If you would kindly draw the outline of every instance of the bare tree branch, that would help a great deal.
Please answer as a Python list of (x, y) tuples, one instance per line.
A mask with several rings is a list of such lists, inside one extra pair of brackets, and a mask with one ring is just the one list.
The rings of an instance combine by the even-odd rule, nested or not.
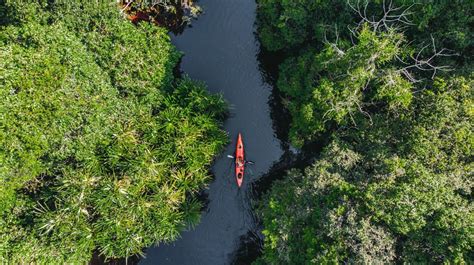
[(409, 11), (412, 5), (404, 9), (403, 10), (403, 6), (398, 7), (394, 7), (392, 0), (390, 0), (387, 4), (385, 0), (383, 1), (382, 6), (383, 10), (383, 14), (381, 18), (377, 19), (373, 15), (370, 19), (367, 12), (369, 1), (365, 0), (365, 3), (363, 7), (360, 6), (360, 0), (357, 0), (356, 5), (352, 5), (351, 0), (347, 0), (348, 5), (354, 12), (358, 14), (361, 19), (356, 28), (358, 28), (364, 24), (368, 24), (372, 27), (373, 31), (388, 30), (395, 27), (393, 25), (413, 25), (412, 21), (408, 17), (414, 13)]
[[(432, 71), (431, 79), (434, 79), (438, 71), (451, 71), (452, 69), (449, 65), (444, 65), (438, 66), (433, 62), (439, 57), (447, 57), (454, 56), (458, 55), (454, 53), (453, 54), (451, 50), (444, 48), (438, 51), (434, 38), (431, 36), (432, 43), (426, 45), (421, 48), (415, 56), (410, 56), (414, 63), (410, 64), (402, 60), (397, 56), (397, 60), (407, 66), (400, 69), (399, 71), (412, 82), (419, 82), (420, 80), (415, 79), (409, 70), (416, 69), (422, 71)], [(430, 46), (432, 46), (432, 50), (433, 54), (427, 58), (421, 58), (423, 51)]]

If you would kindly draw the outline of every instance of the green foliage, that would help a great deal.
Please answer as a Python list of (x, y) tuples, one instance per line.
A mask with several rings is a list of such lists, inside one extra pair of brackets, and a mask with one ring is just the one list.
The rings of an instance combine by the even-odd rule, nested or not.
[[(468, 263), (474, 260), (472, 247), (474, 243), (474, 217), (472, 199), (473, 148), (474, 144), (473, 80), (471, 59), (474, 37), (471, 32), (473, 1), (457, 1), (433, 2), (406, 0), (382, 1), (305, 1), (259, 0), (259, 35), (264, 47), (270, 50), (285, 50), (288, 59), (281, 65), (277, 86), (286, 97), (285, 103), (292, 116), (290, 139), (298, 148), (308, 142), (320, 140), (321, 135), (331, 134), (332, 141), (305, 171), (291, 170), (283, 180), (277, 182), (266, 196), (259, 209), (263, 219), (265, 240), (264, 252), (257, 264), (308, 264), (351, 263), (374, 264), (399, 262), (414, 263)], [(450, 65), (452, 76), (445, 72), (432, 70), (435, 65)], [(440, 52), (442, 48), (452, 49), (456, 56), (430, 56)], [(384, 10), (394, 16), (377, 24), (384, 15)]]
[[(258, 0), (259, 37), (264, 47), (270, 50), (279, 50), (283, 49), (290, 50), (309, 43), (313, 46), (320, 46), (325, 37), (334, 37), (336, 33), (343, 36), (348, 37), (347, 26), (355, 26), (362, 18), (347, 4), (348, 2), (357, 9), (366, 14), (367, 18), (380, 19), (384, 10), (380, 7), (384, 2), (387, 7), (390, 2), (396, 8), (401, 7), (402, 10), (408, 9), (408, 18), (413, 25), (406, 29), (410, 39), (423, 46), (432, 35), (437, 41), (439, 46), (448, 48), (460, 53), (469, 58), (469, 51), (472, 50), (474, 37), (471, 28), (474, 22), (474, 1), (443, 1), (429, 2), (417, 0), (398, 0), (388, 1), (376, 0), (360, 1), (352, 0), (348, 1), (344, 0)], [(394, 14), (401, 14), (401, 10)]]
[[(290, 132), (290, 138), (293, 144), (300, 147), (307, 141), (313, 141), (323, 132), (337, 125), (345, 125), (352, 122), (352, 114), (363, 109), (367, 105), (387, 104), (392, 108), (409, 105), (412, 98), (413, 80), (402, 71), (405, 63), (414, 64), (415, 51), (420, 51), (420, 59), (432, 56), (434, 47), (451, 49), (453, 56), (432, 60), (430, 64), (459, 65), (458, 71), (469, 73), (474, 37), (471, 28), (474, 18), (472, 12), (474, 5), (472, 1), (429, 3), (411, 0), (383, 1), (310, 1), (260, 0), (258, 13), (260, 39), (264, 47), (270, 50), (285, 50), (289, 53), (286, 62), (280, 67), (280, 76), (277, 86), (288, 99), (287, 104), (293, 120)], [(384, 16), (384, 11), (389, 16), (384, 23), (380, 22), (376, 30), (368, 21), (380, 21)], [(420, 70), (413, 66), (410, 70)]]
[(264, 47), (270, 50), (291, 49), (311, 40), (322, 41), (326, 31), (334, 29), (333, 24), (348, 24), (351, 20), (351, 16), (347, 16), (350, 8), (344, 3), (346, 1), (334, 0), (258, 0), (258, 14), (259, 28), (258, 32), (262, 43)]
[(469, 73), (473, 37), (470, 27), (473, 22), (472, 12), (474, 5), (471, 1), (431, 3), (409, 0), (385, 1), (310, 1), (260, 0), (258, 13), (260, 38), (264, 47), (270, 50), (287, 50), (289, 56), (285, 63), (281, 65), (278, 87), (288, 99), (287, 104), (293, 119), (289, 137), (294, 145), (301, 147), (305, 141), (313, 141), (322, 133), (335, 126), (353, 123), (353, 112), (364, 111), (367, 105), (387, 105), (391, 108), (406, 107), (412, 100), (414, 87), (413, 72), (420, 69), (414, 66), (407, 71), (405, 63), (416, 65), (414, 58), (422, 60), (431, 56), (443, 47), (452, 50), (452, 56), (436, 58), (429, 62), (431, 66), (440, 64), (466, 66), (457, 70)]
[[(79, 1), (70, 3), (61, 1), (57, 4), (51, 4), (47, 7), (51, 10), (51, 20), (55, 20), (59, 23), (64, 23), (69, 30), (74, 31), (88, 49), (95, 57), (96, 63), (108, 73), (113, 86), (117, 88), (122, 95), (127, 96), (133, 95), (143, 100), (152, 102), (160, 99), (160, 95), (164, 90), (168, 89), (173, 81), (172, 70), (178, 62), (180, 56), (170, 44), (166, 29), (154, 26), (148, 23), (142, 23), (135, 26), (122, 18), (116, 8), (102, 2), (95, 4), (83, 4)], [(77, 14), (84, 14), (82, 17)], [(156, 89), (158, 86), (161, 90)]]
[(165, 30), (147, 25), (134, 26), (121, 18), (115, 6), (88, 2), (56, 3), (50, 1), (27, 4), (9, 2), (3, 7), (8, 21), (0, 29), (0, 260), (9, 263), (39, 263), (44, 264), (87, 263), (96, 249), (107, 258), (118, 258), (141, 253), (142, 249), (155, 243), (168, 242), (176, 239), (181, 231), (199, 220), (200, 204), (193, 198), (194, 194), (205, 186), (209, 178), (207, 167), (226, 142), (226, 135), (219, 127), (227, 107), (220, 97), (208, 95), (203, 84), (187, 79), (174, 79), (172, 72), (180, 56), (171, 45)]
[[(408, 12), (412, 14), (408, 17), (413, 25), (405, 29), (406, 33), (409, 39), (414, 41), (420, 47), (429, 43), (431, 36), (435, 41), (437, 46), (450, 49), (458, 53), (458, 59), (465, 63), (470, 64), (469, 60), (472, 59), (472, 50), (474, 46), (474, 33), (471, 29), (474, 23), (474, 1), (445, 1), (429, 2), (414, 0), (398, 0), (392, 2), (395, 7), (409, 8)], [(378, 10), (380, 12), (380, 1), (376, 1), (373, 8), (374, 12)]]
[[(277, 86), (288, 99), (287, 106), (292, 116), (290, 138), (293, 144), (300, 147), (307, 141), (313, 141), (322, 133), (337, 125), (346, 125), (353, 122), (353, 114), (362, 110), (368, 105), (387, 105), (391, 108), (406, 107), (412, 100), (414, 90), (412, 76), (416, 71), (420, 72), (418, 67), (411, 67), (408, 72), (404, 70), (405, 63), (415, 65), (415, 59), (428, 58), (441, 49), (440, 47), (451, 49), (453, 56), (433, 59), (429, 65), (460, 65), (459, 71), (469, 72), (470, 59), (474, 36), (467, 26), (471, 24), (474, 18), (470, 14), (473, 7), (473, 3), (463, 2), (454, 7), (452, 3), (434, 4), (421, 4), (415, 1), (393, 1), (390, 20), (375, 27), (369, 21), (379, 21), (383, 16), (383, 10), (389, 12), (389, 4), (381, 1), (289, 1), (275, 0), (259, 2), (260, 36), (263, 46), (270, 50), (289, 49), (305, 46), (296, 56), (290, 56), (281, 67)], [(402, 20), (413, 25), (408, 26), (396, 20), (400, 14), (407, 15)], [(365, 22), (356, 27), (361, 18), (365, 14), (366, 18)], [(440, 10), (447, 10), (452, 7), (453, 12), (445, 12)], [(335, 9), (341, 12), (328, 12)], [(275, 26), (276, 21), (281, 24)], [(346, 28), (353, 28), (352, 32)], [(267, 31), (275, 35), (270, 36)], [(329, 41), (335, 39), (334, 43)]]
[(411, 263), (449, 262), (462, 263), (472, 260), (474, 217), (471, 198), (474, 136), (473, 131), (474, 117), (472, 111), (474, 91), (472, 81), (466, 81), (463, 77), (448, 81), (438, 80), (434, 87), (424, 91), (403, 115), (388, 113), (374, 114), (372, 125), (360, 113), (358, 119), (360, 128), (340, 131), (334, 135), (334, 139), (316, 162), (302, 173), (298, 171), (290, 171), (286, 179), (275, 184), (261, 209), (265, 227), (265, 248), (262, 262), (273, 264), (315, 264), (331, 262), (378, 263), (394, 262), (396, 258)]
[[(378, 33), (365, 26), (360, 31), (357, 36), (358, 43), (352, 47), (345, 43), (341, 43), (339, 48), (336, 44), (327, 44), (321, 52), (309, 51), (296, 58), (289, 58), (281, 67), (281, 73), (277, 86), (290, 98), (288, 106), (293, 119), (290, 134), (290, 138), (294, 144), (301, 146), (304, 139), (312, 140), (334, 123), (345, 125), (355, 113), (360, 112), (365, 101), (385, 101), (393, 107), (398, 106), (407, 106), (411, 100), (411, 92), (412, 84), (402, 77), (400, 71), (393, 68), (393, 63), (396, 57), (403, 57), (403, 35), (393, 31)], [(364, 93), (369, 95), (364, 97)]]

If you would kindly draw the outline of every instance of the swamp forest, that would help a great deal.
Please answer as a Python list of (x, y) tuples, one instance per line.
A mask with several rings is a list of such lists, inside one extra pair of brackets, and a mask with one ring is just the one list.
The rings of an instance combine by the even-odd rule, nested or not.
[(472, 189), (474, 184), (474, 1), (363, 0), (0, 0), (0, 264), (256, 264), (472, 264), (474, 260), (474, 209)]

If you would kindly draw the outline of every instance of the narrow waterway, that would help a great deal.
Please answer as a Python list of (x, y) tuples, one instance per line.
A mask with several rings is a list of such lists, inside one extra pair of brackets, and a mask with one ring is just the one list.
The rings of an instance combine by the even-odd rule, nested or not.
[[(232, 142), (216, 161), (212, 169), (214, 179), (205, 194), (208, 203), (199, 225), (192, 230), (182, 233), (182, 238), (173, 243), (150, 248), (146, 252), (146, 258), (141, 260), (140, 264), (177, 264), (182, 265), (201, 264), (224, 264), (241, 263), (245, 258), (235, 256), (246, 255), (256, 249), (246, 249), (244, 239), (256, 231), (257, 222), (251, 210), (251, 200), (255, 193), (252, 190), (253, 184), (268, 173), (272, 166), (280, 160), (284, 152), (282, 146), (288, 146), (277, 138), (274, 128), (270, 101), (272, 96), (272, 87), (268, 84), (260, 70), (258, 58), (259, 52), (259, 44), (254, 33), (255, 29), (256, 0), (200, 0), (199, 4), (205, 13), (180, 35), (172, 37), (174, 45), (185, 54), (180, 69), (192, 78), (204, 81), (212, 93), (221, 93), (230, 105), (230, 116), (225, 125), (225, 129), (230, 135)], [(243, 187), (238, 189), (232, 172), (231, 161), (225, 155), (233, 153), (236, 137), (240, 131), (243, 135), (247, 159), (255, 161), (255, 165), (250, 166), (245, 176)], [(250, 244), (251, 248), (257, 247)]]

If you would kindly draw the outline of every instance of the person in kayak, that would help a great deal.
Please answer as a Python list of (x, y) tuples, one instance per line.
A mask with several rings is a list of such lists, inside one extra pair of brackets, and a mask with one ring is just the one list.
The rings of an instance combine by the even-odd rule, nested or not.
[(243, 159), (239, 157), (238, 159), (237, 157), (236, 165), (237, 163), (237, 167), (241, 167), (244, 166), (245, 163)]

